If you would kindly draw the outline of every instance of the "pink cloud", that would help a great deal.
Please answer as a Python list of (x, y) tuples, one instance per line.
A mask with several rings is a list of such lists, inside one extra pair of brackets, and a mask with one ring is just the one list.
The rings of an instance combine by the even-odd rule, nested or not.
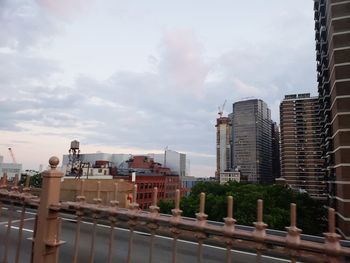
[(93, 1), (91, 0), (38, 0), (39, 4), (41, 5), (48, 10), (53, 14), (62, 18), (70, 18), (74, 15), (80, 12)]
[(204, 88), (204, 83), (209, 71), (209, 66), (204, 60), (202, 52), (203, 48), (201, 44), (191, 30), (177, 30), (168, 32), (164, 35), (162, 45), (162, 56), (159, 64), (161, 73), (162, 73), (164, 79), (168, 85), (180, 93), (187, 92), (193, 93), (197, 96), (201, 96)]

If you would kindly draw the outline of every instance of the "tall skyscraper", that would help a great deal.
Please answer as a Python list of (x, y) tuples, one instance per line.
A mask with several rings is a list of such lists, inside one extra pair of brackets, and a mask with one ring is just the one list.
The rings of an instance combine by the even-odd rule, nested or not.
[(277, 178), (279, 178), (281, 175), (280, 155), (280, 134), (279, 127), (276, 122), (272, 122), (271, 127), (271, 137), (272, 143), (271, 141), (272, 153), (272, 175), (274, 179)]
[(320, 111), (322, 130), (322, 156), (325, 162), (324, 168), (326, 173), (326, 179), (328, 182), (329, 204), (336, 209), (337, 215), (337, 229), (343, 236), (350, 239), (350, 1), (344, 0), (314, 0), (314, 7), (316, 50), (318, 90), (319, 94)]
[(230, 168), (230, 159), (231, 159), (230, 155), (231, 151), (230, 150), (231, 128), (231, 122), (230, 118), (220, 116), (217, 120), (216, 129), (217, 127), (216, 138), (216, 158), (217, 167), (216, 171), (215, 176), (218, 181), (220, 180), (220, 175), (221, 173), (229, 170)]
[(282, 176), (291, 187), (295, 189), (299, 189), (308, 192), (312, 197), (325, 199), (326, 195), (325, 190), (324, 172), (322, 171), (323, 165), (323, 161), (321, 158), (321, 152), (320, 147), (321, 141), (320, 130), (321, 132), (320, 119), (318, 112), (319, 110), (318, 97), (310, 97), (310, 94), (301, 94), (297, 95), (286, 95), (284, 100), (280, 104), (281, 143)]
[(271, 143), (271, 114), (265, 102), (257, 99), (256, 99), (237, 102), (233, 104), (233, 111), (231, 115), (232, 121), (232, 141), (231, 145), (232, 159), (232, 167), (240, 169), (241, 175), (241, 181), (246, 181), (258, 183), (272, 183), (274, 179), (272, 176)]

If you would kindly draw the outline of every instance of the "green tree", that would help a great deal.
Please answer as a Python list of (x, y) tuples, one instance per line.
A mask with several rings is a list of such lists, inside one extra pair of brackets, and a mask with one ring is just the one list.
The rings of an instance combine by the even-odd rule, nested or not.
[[(284, 186), (272, 185), (262, 185), (243, 183), (231, 182), (221, 185), (215, 182), (200, 182), (193, 187), (189, 196), (182, 198), (180, 206), (183, 211), (183, 216), (194, 217), (199, 208), (199, 195), (202, 191), (206, 193), (206, 202), (205, 211), (208, 215), (208, 220), (221, 221), (226, 217), (227, 205), (227, 196), (231, 195), (234, 199), (234, 216), (238, 224), (251, 225), (256, 221), (256, 217), (257, 199), (264, 199), (264, 221), (271, 228), (280, 230), (284, 230), (290, 223), (290, 203), (297, 203), (297, 217), (298, 227), (302, 229), (303, 233), (314, 234), (321, 234), (323, 229), (323, 203), (317, 200), (311, 198), (308, 194), (296, 192)], [(173, 207), (173, 203), (166, 202), (162, 205), (161, 212), (169, 213)]]
[(174, 201), (164, 200), (160, 199), (162, 200), (159, 200), (158, 205), (160, 209), (160, 213), (169, 214), (171, 214), (171, 211), (174, 207)]
[(37, 188), (41, 188), (42, 186), (42, 177), (41, 173), (36, 173), (35, 175), (31, 176), (29, 184), (29, 186)]

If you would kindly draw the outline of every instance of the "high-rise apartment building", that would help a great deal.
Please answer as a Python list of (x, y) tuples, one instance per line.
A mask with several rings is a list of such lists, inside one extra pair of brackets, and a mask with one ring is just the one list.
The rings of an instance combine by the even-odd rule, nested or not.
[(258, 183), (271, 183), (275, 180), (272, 175), (272, 168), (271, 135), (271, 115), (270, 110), (264, 101), (257, 99), (240, 101), (233, 104), (233, 111), (230, 115), (232, 122), (232, 128), (231, 139), (232, 137), (231, 150), (232, 155), (231, 160), (232, 168), (238, 169), (241, 173), (241, 181), (246, 181)]
[(231, 132), (231, 122), (230, 118), (219, 116), (221, 117), (217, 118), (217, 123), (215, 127), (217, 128), (216, 135), (216, 163), (217, 168), (216, 170), (215, 177), (219, 182), (220, 180), (220, 174), (230, 169), (230, 162), (231, 158), (230, 154), (231, 152), (230, 148)]
[(314, 7), (317, 71), (318, 86), (322, 131), (322, 155), (325, 162), (324, 167), (328, 184), (329, 204), (336, 209), (337, 217), (337, 229), (343, 236), (350, 239), (350, 1), (346, 0), (314, 0)]
[(318, 97), (310, 97), (310, 94), (301, 94), (297, 95), (286, 95), (280, 106), (281, 143), (282, 176), (293, 189), (297, 189), (308, 192), (312, 197), (325, 199), (326, 195), (325, 190), (324, 172), (322, 170), (323, 166), (323, 162), (320, 149), (321, 139), (320, 133), (321, 129), (320, 123)]
[(276, 122), (272, 122), (271, 127), (271, 135), (272, 159), (272, 174), (273, 178), (279, 178), (281, 175), (280, 154), (280, 134), (279, 127)]

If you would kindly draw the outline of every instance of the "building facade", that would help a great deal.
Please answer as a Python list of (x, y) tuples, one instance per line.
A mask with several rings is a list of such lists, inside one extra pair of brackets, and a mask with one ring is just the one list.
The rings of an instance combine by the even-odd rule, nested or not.
[(257, 99), (240, 101), (233, 104), (233, 111), (231, 115), (232, 130), (231, 131), (231, 168), (240, 170), (240, 180), (257, 183), (273, 183), (274, 179), (272, 176), (272, 161), (271, 132), (271, 115), (270, 110), (264, 101)]
[(133, 156), (124, 163), (128, 164), (118, 171), (118, 175), (113, 178), (128, 180), (126, 181), (133, 182), (132, 173), (135, 173), (135, 178), (134, 182), (138, 185), (137, 199), (136, 201), (139, 205), (141, 209), (147, 209), (151, 206), (154, 187), (158, 187), (158, 200), (164, 200), (175, 201), (176, 188), (180, 190), (181, 196), (185, 196), (186, 192), (182, 191), (180, 177), (179, 175), (174, 173), (168, 168), (163, 166), (147, 155), (141, 155), (139, 156)]
[(310, 94), (294, 94), (292, 95), (286, 95), (280, 106), (281, 144), (282, 176), (286, 181), (288, 185), (295, 189), (309, 193), (312, 197), (324, 199), (326, 197), (325, 186), (324, 173), (322, 169), (324, 161), (321, 158), (321, 152), (320, 148), (321, 142), (321, 134), (320, 118), (318, 114), (319, 108), (318, 97), (310, 97)]
[(15, 176), (16, 175), (20, 175), (22, 171), (22, 164), (12, 163), (4, 163), (3, 160), (4, 159), (3, 156), (0, 156), (0, 176), (4, 175), (5, 174), (7, 175), (9, 180), (12, 180)]
[(167, 167), (171, 169), (171, 171), (176, 173), (180, 176), (188, 176), (190, 172), (189, 160), (187, 160), (186, 154), (175, 151), (173, 150), (167, 149), (163, 152), (165, 153), (157, 154), (147, 154), (154, 159), (154, 161), (160, 163), (162, 166)]
[(326, 174), (326, 179), (328, 183), (329, 205), (336, 209), (337, 217), (337, 230), (345, 237), (350, 239), (350, 126), (350, 1), (344, 0), (314, 0), (314, 7), (315, 29), (318, 91), (319, 95), (321, 123), (322, 127), (322, 155), (324, 162), (324, 170)]
[(280, 153), (280, 132), (279, 127), (276, 122), (272, 122), (271, 127), (271, 134), (272, 160), (272, 175), (275, 179), (280, 177), (281, 176)]
[(223, 172), (228, 171), (231, 169), (231, 149), (230, 151), (231, 143), (231, 122), (230, 118), (226, 117), (221, 117), (221, 116), (217, 118), (216, 129), (216, 169), (215, 176), (218, 181), (220, 181), (220, 177)]
[(229, 171), (227, 172), (222, 172), (220, 175), (220, 184), (224, 184), (230, 181), (240, 182), (240, 172), (238, 171)]

